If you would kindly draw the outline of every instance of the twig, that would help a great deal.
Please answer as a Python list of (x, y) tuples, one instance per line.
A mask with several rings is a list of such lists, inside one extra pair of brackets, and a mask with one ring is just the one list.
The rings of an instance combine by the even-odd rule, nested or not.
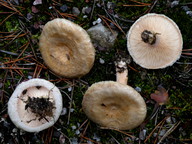
[(180, 120), (179, 122), (175, 123), (163, 136), (159, 141), (158, 143), (160, 143), (169, 135), (176, 129), (181, 122)]
[(91, 139), (84, 136), (80, 135), (80, 137), (87, 140), (92, 142), (96, 144), (97, 144), (99, 143)]
[(64, 133), (60, 131), (54, 126), (53, 126), (58, 132), (68, 139), (69, 143), (72, 144), (72, 143), (69, 137), (67, 137)]
[(131, 7), (136, 6), (140, 7), (149, 6), (151, 4), (145, 5), (129, 5), (125, 4), (122, 6)]
[(192, 49), (184, 49), (181, 51), (192, 51)]
[(12, 52), (11, 52), (3, 50), (0, 50), (0, 52), (2, 52), (10, 55), (17, 56), (20, 54)]
[(32, 69), (34, 68), (30, 68), (18, 67), (0, 67), (0, 69), (5, 69), (3, 70), (8, 69)]
[(160, 125), (163, 123), (164, 123), (164, 121), (170, 116), (165, 117), (160, 123), (159, 121), (159, 125), (158, 123), (149, 135), (145, 140), (144, 142), (145, 144), (150, 137), (151, 137), (154, 132), (159, 126)]
[(117, 144), (122, 144), (111, 134), (110, 134), (113, 139), (114, 139)]
[(19, 48), (20, 49), (22, 49), (24, 46), (24, 48), (17, 58), (18, 58), (22, 57), (20, 56), (23, 55), (23, 54), (29, 45), (30, 42), (28, 40), (28, 42), (24, 44), (24, 45)]
[(110, 30), (111, 32), (111, 34), (112, 32), (114, 36), (114, 32), (108, 24), (103, 17), (99, 15), (99, 16), (104, 22)]
[(92, 11), (90, 17), (90, 21), (92, 19), (95, 7), (96, 1), (96, 0), (93, 1)]
[(15, 62), (23, 60), (27, 58), (32, 57), (32, 55), (28, 55), (22, 58), (11, 61), (6, 62), (1, 64), (2, 65), (13, 63), (15, 63)]
[(71, 102), (71, 98), (65, 91), (61, 90), (60, 91), (66, 95)]
[(128, 0), (142, 5), (150, 5), (150, 4), (137, 1), (133, 0)]
[(8, 18), (17, 13), (18, 12), (15, 12), (11, 14), (6, 17), (0, 24), (0, 27)]
[(21, 20), (19, 20), (20, 26), (23, 28), (21, 29), (26, 31), (26, 33), (28, 33), (27, 37), (28, 41), (33, 53), (34, 56), (37, 60), (37, 57), (34, 49), (32, 45), (31, 44), (31, 37), (32, 37), (31, 33), (24, 24)]
[(188, 56), (192, 55), (192, 53), (183, 53), (181, 54), (188, 55), (190, 55)]
[(150, 7), (146, 12), (146, 13), (150, 13), (158, 1), (159, 0), (154, 0)]
[(121, 130), (113, 128), (101, 127), (99, 128), (103, 129), (114, 130), (126, 135), (134, 139), (136, 137), (134, 136), (129, 134)]
[(101, 15), (98, 15), (98, 16), (103, 18), (114, 24), (124, 35), (126, 35), (125, 32), (120, 28), (122, 27), (119, 27), (116, 23), (105, 17)]
[[(71, 95), (71, 99), (69, 109), (68, 117), (67, 124), (69, 124), (71, 111), (73, 100), (73, 98), (74, 86), (72, 86)], [(73, 83), (74, 85), (74, 81), (73, 79)]]
[(9, 45), (17, 38), (18, 38), (18, 36), (24, 31), (20, 31), (12, 40), (3, 47), (3, 49), (7, 47)]
[(87, 119), (79, 126), (78, 130), (79, 130), (87, 123), (88, 119)]
[[(105, 3), (104, 0), (102, 0), (103, 1), (103, 5), (104, 5), (104, 10), (109, 17), (110, 19), (106, 19), (109, 20), (111, 23), (113, 23), (114, 25), (117, 26), (117, 28), (119, 28), (121, 32), (125, 35), (126, 35), (125, 33), (117, 22), (114, 16), (113, 16), (113, 18), (111, 16), (107, 11), (105, 7)], [(115, 22), (112, 22), (115, 21)], [(114, 18), (114, 19), (113, 18)], [(111, 20), (110, 20), (111, 19)]]

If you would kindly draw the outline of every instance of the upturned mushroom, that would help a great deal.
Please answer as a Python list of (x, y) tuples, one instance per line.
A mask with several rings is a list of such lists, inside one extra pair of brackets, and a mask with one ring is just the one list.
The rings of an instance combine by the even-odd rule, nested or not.
[(181, 33), (176, 23), (172, 20), (166, 16), (161, 14), (150, 13), (143, 16), (138, 19), (131, 27), (128, 33), (127, 38), (127, 44), (128, 50), (134, 61), (141, 66), (148, 69), (153, 69), (164, 68), (171, 65), (180, 58), (180, 54), (181, 56), (183, 42)]
[(95, 57), (95, 50), (92, 44), (89, 36), (85, 30), (83, 28), (76, 24), (68, 20), (60, 18), (57, 18), (45, 24), (39, 40), (39, 46), (42, 57), (45, 63), (50, 69), (51, 70), (58, 75), (69, 78), (77, 78), (81, 77), (89, 72), (93, 65)]
[(30, 132), (38, 132), (52, 126), (58, 119), (61, 113), (62, 109), (62, 96), (58, 88), (52, 83), (46, 80), (36, 78), (38, 79), (33, 79), (23, 82), (17, 86), (15, 90), (10, 98), (8, 102), (8, 113), (10, 118), (15, 125), (19, 128), (25, 131)]
[(146, 109), (146, 105), (144, 100), (138, 92), (130, 86), (127, 85), (128, 75), (127, 65), (125, 61), (121, 60), (116, 63), (116, 72), (117, 72), (116, 76), (117, 82), (111, 81), (104, 81), (96, 83), (92, 85), (88, 89), (85, 94), (83, 98), (82, 105), (83, 110), (89, 119), (103, 127), (109, 128), (113, 128), (123, 130), (127, 130), (132, 129), (140, 125), (144, 120), (145, 119), (147, 110)]

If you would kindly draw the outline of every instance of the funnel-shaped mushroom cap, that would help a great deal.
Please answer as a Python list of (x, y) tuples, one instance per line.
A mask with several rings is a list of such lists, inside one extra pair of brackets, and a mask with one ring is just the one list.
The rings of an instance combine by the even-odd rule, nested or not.
[(18, 85), (10, 98), (8, 104), (8, 113), (10, 118), (15, 125), (19, 128), (25, 130), (23, 131), (32, 132), (38, 132), (50, 127), (56, 122), (60, 115), (62, 110), (62, 96), (59, 90), (55, 85), (48, 81), (41, 79), (30, 79), (32, 80), (25, 81)]
[(96, 123), (104, 127), (110, 128), (114, 128), (122, 130), (126, 130), (135, 128), (136, 127), (141, 124), (144, 120), (146, 115), (146, 105), (143, 99), (137, 91), (136, 91), (131, 87), (117, 82), (109, 81), (105, 81), (103, 82), (99, 82), (92, 85), (86, 92), (83, 98), (82, 107), (85, 113), (88, 117), (90, 119)]
[(78, 25), (68, 20), (59, 18), (57, 18), (49, 22), (44, 26), (40, 39), (39, 45), (41, 54), (42, 54), (43, 59), (48, 67), (55, 73), (61, 76), (67, 77), (70, 78), (76, 77), (80, 77), (88, 73), (92, 67), (94, 62), (95, 56), (95, 50), (92, 44), (89, 36), (85, 30)]
[(183, 43), (182, 36), (178, 27), (174, 21), (164, 15), (158, 14), (146, 14), (146, 15), (139, 18), (131, 27), (128, 33), (127, 42), (128, 50), (134, 61), (141, 66), (145, 68), (152, 69), (164, 68), (173, 64), (180, 57)]

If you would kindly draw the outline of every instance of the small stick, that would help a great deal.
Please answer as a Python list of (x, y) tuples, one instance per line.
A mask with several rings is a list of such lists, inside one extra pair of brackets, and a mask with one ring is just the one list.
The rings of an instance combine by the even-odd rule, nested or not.
[[(71, 95), (71, 99), (69, 108), (68, 119), (67, 124), (69, 124), (71, 111), (73, 100), (73, 98), (74, 86), (72, 86)], [(74, 85), (74, 81), (73, 79), (73, 83)]]

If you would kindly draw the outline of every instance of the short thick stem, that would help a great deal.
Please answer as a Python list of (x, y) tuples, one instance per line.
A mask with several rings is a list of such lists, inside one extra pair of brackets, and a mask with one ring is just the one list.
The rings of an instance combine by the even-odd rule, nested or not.
[(116, 62), (116, 81), (122, 84), (126, 84), (127, 85), (128, 78), (128, 74), (127, 63), (126, 62), (121, 60), (121, 61)]
[(155, 44), (156, 40), (156, 35), (159, 34), (151, 31), (145, 30), (141, 33), (141, 37), (144, 42), (150, 44), (151, 45)]

